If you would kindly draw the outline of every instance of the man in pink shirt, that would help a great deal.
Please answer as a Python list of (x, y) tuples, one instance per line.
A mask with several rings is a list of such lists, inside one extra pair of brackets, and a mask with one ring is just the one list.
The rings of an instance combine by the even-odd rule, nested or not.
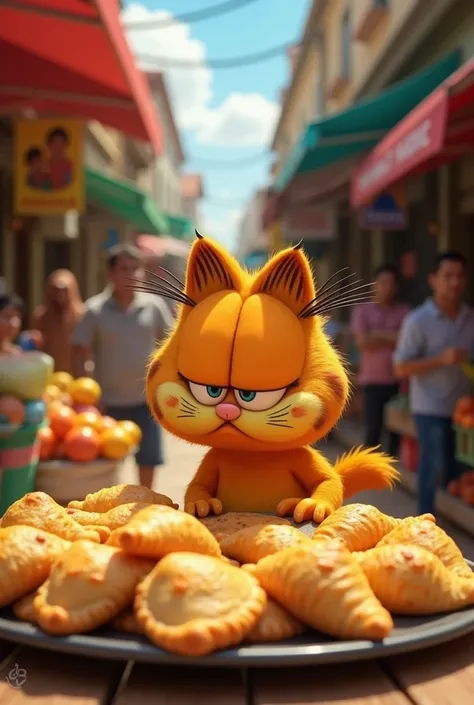
[[(365, 437), (365, 445), (372, 447), (379, 445), (381, 441), (385, 405), (397, 394), (399, 389), (393, 366), (393, 353), (397, 343), (398, 335), (403, 320), (409, 310), (405, 304), (396, 301), (398, 286), (398, 274), (396, 268), (387, 264), (377, 268), (375, 276), (374, 302), (358, 306), (354, 311), (351, 325), (360, 354), (359, 383), (363, 389), (364, 397)], [(398, 453), (400, 436), (389, 432), (388, 452), (395, 457)]]

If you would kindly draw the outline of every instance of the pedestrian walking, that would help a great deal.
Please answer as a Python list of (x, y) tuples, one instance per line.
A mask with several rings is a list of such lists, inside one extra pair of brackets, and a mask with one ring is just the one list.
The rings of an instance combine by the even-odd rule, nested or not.
[[(382, 437), (385, 406), (400, 390), (393, 366), (393, 354), (402, 322), (409, 310), (407, 305), (397, 301), (398, 285), (398, 271), (393, 265), (384, 264), (375, 271), (374, 302), (356, 307), (354, 311), (351, 326), (360, 355), (359, 372), (359, 383), (363, 391), (365, 438), (365, 446), (374, 447), (379, 445)], [(389, 431), (387, 451), (395, 458), (398, 454), (400, 438), (398, 434)]]
[(104, 412), (117, 420), (132, 420), (141, 428), (142, 438), (136, 458), (139, 467), (140, 483), (148, 487), (152, 486), (155, 467), (163, 464), (161, 429), (152, 418), (145, 400), (145, 372), (148, 359), (167, 330), (173, 323), (173, 319), (164, 301), (158, 296), (131, 290), (131, 280), (143, 280), (145, 275), (141, 252), (131, 245), (119, 245), (109, 251), (107, 262), (109, 284), (103, 292), (86, 301), (84, 316), (76, 327), (73, 339), (76, 376), (84, 375), (87, 362), (92, 360), (94, 364), (94, 376), (101, 387)]
[(462, 469), (455, 459), (455, 439), (452, 424), (452, 417), (458, 399), (472, 392), (472, 385), (462, 370), (461, 364), (474, 356), (474, 310), (462, 302), (466, 287), (467, 262), (461, 253), (450, 251), (439, 255), (429, 281), (433, 295), (422, 305), (409, 314), (404, 323), (394, 358), (397, 375), (410, 379), (410, 404), (416, 425), (419, 444), (419, 460), (417, 472), (418, 494), (418, 510), (420, 514), (434, 511), (436, 489), (439, 483), (445, 487), (460, 474)]
[(46, 284), (44, 303), (36, 308), (33, 314), (33, 328), (41, 333), (42, 339), (41, 349), (54, 359), (55, 370), (73, 373), (72, 337), (76, 324), (84, 314), (84, 304), (80, 295), (77, 279), (72, 272), (66, 269), (60, 269), (51, 273)]

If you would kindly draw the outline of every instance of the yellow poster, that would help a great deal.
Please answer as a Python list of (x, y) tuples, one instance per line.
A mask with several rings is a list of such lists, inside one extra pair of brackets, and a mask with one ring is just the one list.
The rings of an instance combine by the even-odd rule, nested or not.
[(15, 125), (14, 160), (14, 199), (15, 213), (19, 215), (60, 215), (72, 210), (80, 212), (84, 211), (83, 122), (72, 119), (38, 119), (36, 120), (18, 120)]

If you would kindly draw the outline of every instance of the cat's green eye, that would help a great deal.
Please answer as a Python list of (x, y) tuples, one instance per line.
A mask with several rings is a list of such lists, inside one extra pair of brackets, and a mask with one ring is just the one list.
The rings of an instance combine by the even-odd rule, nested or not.
[(192, 382), (188, 382), (190, 391), (196, 400), (203, 405), (212, 406), (219, 404), (225, 397), (227, 393), (227, 388), (213, 385), (203, 385)]
[(239, 390), (235, 390), (235, 393), (237, 402), (242, 408), (253, 411), (264, 411), (269, 409), (276, 405), (283, 397), (287, 388), (277, 390), (267, 391)]

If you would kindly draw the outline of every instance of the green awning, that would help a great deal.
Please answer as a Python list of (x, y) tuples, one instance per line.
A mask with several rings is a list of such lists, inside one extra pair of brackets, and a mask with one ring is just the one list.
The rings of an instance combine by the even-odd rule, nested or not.
[(85, 167), (85, 182), (87, 199), (100, 206), (133, 226), (138, 232), (154, 234), (167, 233), (167, 218), (160, 212), (147, 194), (132, 183), (124, 180), (115, 179), (89, 167)]
[(274, 188), (277, 192), (283, 192), (296, 174), (314, 171), (371, 148), (409, 112), (460, 66), (462, 57), (459, 51), (455, 51), (430, 67), (399, 82), (380, 94), (350, 106), (347, 110), (325, 117), (307, 126), (304, 133), (275, 181)]
[(167, 234), (179, 239), (188, 239), (194, 237), (194, 226), (191, 220), (185, 217), (170, 214), (166, 214), (165, 217), (168, 222)]

